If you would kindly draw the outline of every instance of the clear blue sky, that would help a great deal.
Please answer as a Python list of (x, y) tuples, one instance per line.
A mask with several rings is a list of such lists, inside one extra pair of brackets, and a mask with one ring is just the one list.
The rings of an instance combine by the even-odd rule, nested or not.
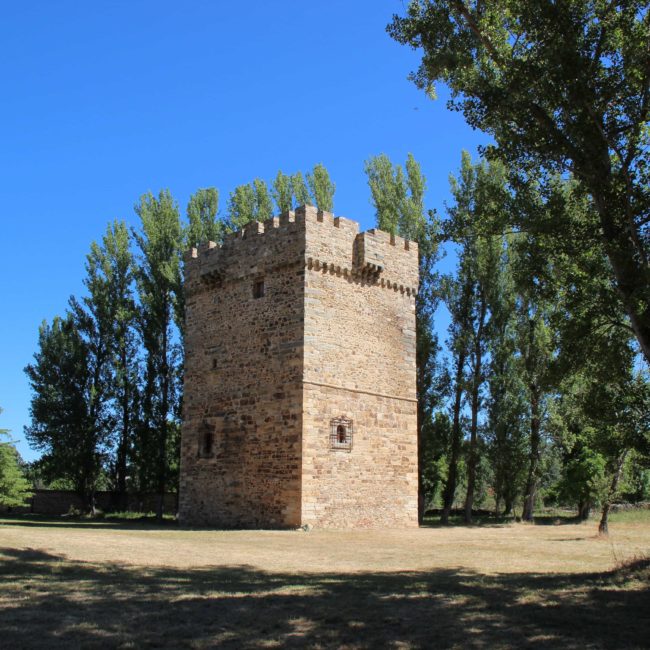
[(46, 1), (4, 3), (0, 32), (0, 76), (3, 85), (0, 106), (0, 194), (2, 201), (0, 276), (3, 309), (0, 324), (0, 428), (11, 429), (23, 458), (37, 457), (24, 441), (23, 426), (29, 423), (29, 389), (23, 369), (35, 352), (39, 322), (64, 312), (70, 294), (81, 294), (85, 257), (91, 241), (101, 237), (109, 220), (120, 218), (136, 226), (133, 205), (142, 193), (169, 187), (183, 210), (191, 193), (203, 186), (219, 187), (222, 211), (230, 190), (259, 176), (270, 181), (279, 168), (288, 174), (323, 162), (336, 182), (335, 212), (372, 228), (374, 217), (363, 168), (364, 159), (383, 152), (401, 164), (412, 151), (428, 179), (427, 206), (441, 209), (448, 198), (448, 175), (459, 168), (461, 149), (475, 150), (487, 137), (468, 128), (460, 115), (447, 110), (444, 88), (432, 103), (406, 79), (418, 62), (418, 55), (389, 39), (384, 30), (393, 13), (402, 13), (405, 2), (384, 0), (250, 1), (246, 2), (137, 0), (96, 2)]

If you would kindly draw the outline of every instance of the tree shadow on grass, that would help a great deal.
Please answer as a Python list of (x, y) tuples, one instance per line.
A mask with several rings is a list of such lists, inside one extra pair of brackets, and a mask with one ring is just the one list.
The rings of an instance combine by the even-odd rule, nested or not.
[(19, 514), (5, 514), (0, 517), (0, 526), (6, 525), (13, 526), (47, 528), (74, 528), (110, 530), (131, 529), (135, 528), (141, 530), (159, 530), (179, 527), (177, 521), (172, 519), (165, 519), (161, 522), (156, 520), (154, 516), (145, 516), (134, 518), (99, 517), (95, 518), (87, 517), (75, 517), (64, 515), (55, 516), (49, 515)]
[[(433, 514), (426, 516), (421, 526), (427, 528), (468, 527), (493, 528), (501, 528), (516, 523), (522, 523), (520, 517), (510, 516), (496, 516), (493, 514), (485, 514), (473, 517), (472, 523), (467, 523), (462, 515), (455, 515), (450, 517), (448, 525), (441, 523), (438, 515)], [(535, 517), (531, 522), (523, 522), (529, 525), (546, 526), (554, 526), (584, 524), (594, 524), (594, 519), (584, 520), (576, 516), (562, 515), (540, 515)]]
[(330, 647), (335, 648), (414, 647), (418, 648), (447, 647), (631, 648), (648, 646), (650, 591), (640, 581), (650, 577), (650, 562), (645, 560), (616, 573), (571, 575), (534, 575), (526, 574), (487, 576), (464, 570), (391, 573), (267, 573), (250, 566), (198, 567), (193, 569), (149, 568), (71, 562), (43, 551), (0, 549), (0, 638), (5, 648), (100, 647)]

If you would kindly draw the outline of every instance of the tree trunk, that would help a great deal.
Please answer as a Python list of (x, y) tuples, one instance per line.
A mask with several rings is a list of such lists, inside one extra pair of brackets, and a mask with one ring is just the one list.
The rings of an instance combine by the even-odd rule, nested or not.
[(471, 421), (470, 440), (467, 471), (468, 475), (468, 481), (465, 504), (465, 523), (472, 523), (472, 512), (476, 482), (476, 476), (478, 460), (477, 446), (478, 442), (478, 413), (480, 406), (480, 395), (482, 368), (482, 346), (483, 330), (487, 307), (486, 301), (481, 293), (481, 304), (478, 325), (474, 340), (474, 348), (473, 352), (474, 362), (472, 381), (471, 410)]
[(448, 524), (450, 512), (453, 504), (457, 482), (458, 461), (460, 456), (462, 433), (460, 423), (460, 416), (462, 404), (463, 388), (463, 371), (465, 363), (465, 352), (461, 351), (458, 358), (458, 363), (455, 382), (455, 397), (453, 409), (453, 416), (451, 450), (447, 480), (443, 494), (443, 507), (441, 515), (441, 523)]
[(121, 412), (121, 428), (117, 454), (116, 470), (117, 476), (117, 501), (119, 509), (123, 511), (127, 508), (126, 480), (128, 447), (128, 441), (130, 429), (130, 407), (129, 409), (130, 396), (128, 375), (127, 368), (128, 361), (125, 348), (120, 351), (120, 358), (123, 376), (122, 381)]
[(535, 385), (531, 385), (530, 389), (531, 397), (531, 431), (529, 464), (524, 499), (524, 503), (522, 515), (523, 521), (532, 521), (536, 498), (539, 465), (540, 445), (541, 440), (540, 435), (541, 420), (540, 419), (540, 403), (539, 390)]
[(164, 309), (164, 325), (162, 333), (162, 346), (161, 353), (162, 365), (161, 369), (162, 389), (161, 411), (158, 426), (158, 454), (157, 485), (158, 499), (157, 497), (156, 519), (162, 522), (164, 511), (164, 498), (166, 485), (166, 481), (167, 424), (169, 405), (169, 378), (168, 345), (169, 304), (165, 300)]
[(599, 535), (604, 536), (608, 536), (608, 517), (611, 506), (611, 503), (615, 496), (617, 491), (623, 466), (629, 450), (624, 450), (617, 460), (617, 466), (607, 495), (604, 501), (598, 531)]
[[(630, 319), (630, 324), (638, 341), (646, 362), (650, 363), (650, 287), (648, 263), (643, 254), (643, 243), (638, 243), (639, 237), (633, 226), (624, 215), (632, 209), (629, 204), (621, 207), (619, 195), (607, 196), (606, 189), (613, 187), (614, 183), (610, 171), (604, 184), (597, 186), (591, 186), (594, 202), (600, 218), (605, 249), (616, 280), (616, 287), (625, 310)], [(603, 154), (603, 165), (609, 166), (609, 156), (607, 150)]]
[(589, 518), (592, 504), (590, 499), (585, 499), (580, 501), (578, 505), (578, 516), (581, 521), (587, 521)]
[(470, 441), (467, 466), (468, 480), (466, 496), (464, 508), (465, 511), (464, 516), (466, 523), (472, 523), (472, 512), (476, 482), (477, 454), (478, 403), (478, 387), (475, 379), (472, 391), (471, 420)]

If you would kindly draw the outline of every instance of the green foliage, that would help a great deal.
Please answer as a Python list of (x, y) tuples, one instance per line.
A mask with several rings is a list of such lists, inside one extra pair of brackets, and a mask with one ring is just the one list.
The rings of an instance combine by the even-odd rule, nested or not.
[(227, 224), (228, 230), (232, 232), (241, 229), (245, 225), (255, 219), (255, 192), (252, 185), (239, 185), (230, 195), (228, 205), (228, 213)]
[(563, 473), (557, 488), (558, 498), (577, 505), (587, 502), (599, 502), (606, 506), (627, 489), (622, 470), (633, 463), (643, 466), (650, 458), (650, 383), (644, 374), (634, 370), (633, 359), (625, 340), (611, 341), (617, 347), (607, 358), (590, 358), (582, 371), (572, 374), (564, 381), (551, 413), (551, 425), (554, 438), (564, 455)]
[(303, 175), (301, 172), (297, 172), (291, 176), (291, 185), (295, 202), (294, 207), (299, 207), (305, 205), (312, 205), (312, 199), (310, 196), (308, 188)]
[(252, 221), (265, 221), (273, 216), (273, 206), (270, 193), (265, 182), (260, 179), (255, 179), (251, 184), (238, 186), (230, 195), (228, 206), (228, 214), (227, 227), (231, 232), (239, 230)]
[(253, 182), (254, 193), (255, 197), (255, 207), (254, 220), (262, 222), (272, 218), (273, 214), (273, 206), (270, 193), (264, 180), (256, 179)]
[(364, 168), (367, 175), (373, 204), (375, 208), (377, 226), (384, 231), (399, 235), (410, 240), (419, 242), (425, 238), (427, 223), (424, 205), (424, 194), (426, 190), (426, 181), (417, 162), (409, 152), (406, 163), (406, 174), (400, 165), (393, 165), (385, 154), (373, 157), (366, 161)]
[(528, 406), (521, 361), (517, 355), (518, 339), (517, 320), (515, 308), (516, 296), (512, 273), (512, 246), (508, 243), (503, 254), (502, 265), (497, 276), (491, 300), (491, 325), (488, 346), (490, 358), (487, 379), (488, 383), (486, 441), (487, 451), (494, 473), (493, 483), (497, 514), (502, 504), (504, 514), (509, 516), (524, 489), (528, 439)]
[(141, 220), (141, 231), (134, 233), (140, 252), (137, 280), (138, 295), (140, 304), (139, 327), (145, 354), (145, 372), (141, 398), (142, 408), (136, 436), (138, 479), (140, 489), (154, 489), (160, 496), (166, 491), (170, 473), (168, 453), (174, 445), (176, 427), (174, 421), (178, 411), (180, 385), (177, 367), (182, 351), (174, 335), (174, 321), (179, 330), (182, 322), (180, 260), (182, 236), (178, 207), (168, 190), (164, 190), (156, 197), (149, 193), (142, 196), (135, 209)]
[(637, 450), (632, 450), (627, 459), (624, 469), (624, 474), (620, 491), (624, 500), (635, 503), (650, 500), (650, 456), (642, 453)]
[(406, 192), (402, 168), (398, 166), (394, 167), (387, 155), (381, 154), (366, 161), (364, 169), (368, 177), (368, 183), (370, 187), (372, 200), (376, 211), (376, 224), (380, 229), (393, 234), (397, 233), (399, 220), (402, 215)]
[(185, 231), (186, 247), (197, 246), (202, 242), (213, 241), (218, 243), (222, 240), (224, 232), (224, 223), (217, 218), (219, 194), (217, 188), (211, 187), (197, 190), (190, 198), (187, 208), (188, 225)]
[[(404, 17), (395, 16), (387, 31), (399, 42), (424, 50), (421, 65), (412, 78), (421, 89), (428, 91), (437, 80), (446, 83), (452, 91), (451, 107), (462, 111), (469, 124), (492, 135), (498, 146), (490, 149), (490, 156), (500, 156), (511, 168), (518, 169), (524, 182), (532, 177), (571, 173), (598, 215), (587, 241), (600, 236), (610, 265), (609, 277), (615, 284), (628, 320), (645, 356), (650, 362), (650, 243), (646, 220), (650, 209), (650, 90), (650, 56), (647, 43), (650, 14), (646, 2), (548, 2), (544, 0), (496, 0), (487, 4), (481, 0), (420, 0), (411, 2)], [(563, 244), (565, 212), (554, 215), (557, 244)], [(512, 212), (509, 221), (516, 225), (519, 214)]]
[(426, 418), (423, 423), (422, 442), (423, 446), (422, 455), (422, 483), (424, 492), (425, 508), (435, 506), (438, 501), (444, 485), (447, 480), (448, 460), (446, 456), (451, 433), (451, 422), (448, 415), (438, 410), (430, 417)]
[(0, 505), (11, 507), (24, 505), (26, 501), (30, 498), (32, 494), (30, 490), (31, 486), (29, 481), (25, 477), (21, 467), (19, 455), (9, 435), (9, 431), (5, 429), (0, 429)]
[(434, 411), (438, 407), (447, 382), (446, 372), (439, 364), (437, 356), (440, 349), (434, 328), (433, 317), (440, 299), (439, 278), (434, 269), (439, 258), (438, 241), (439, 223), (434, 213), (425, 213), (424, 196), (426, 181), (416, 160), (409, 154), (406, 164), (406, 178), (401, 165), (394, 166), (385, 154), (366, 160), (365, 168), (371, 193), (371, 198), (376, 210), (376, 223), (379, 228), (407, 239), (418, 241), (420, 286), (416, 300), (416, 353), (418, 409), (419, 499), (419, 514), (422, 521), (426, 504), (434, 498), (438, 488), (439, 476), (431, 473), (444, 452), (440, 445), (439, 437), (443, 430), (438, 422), (434, 423)]
[(91, 352), (72, 315), (68, 314), (65, 318), (55, 317), (51, 325), (43, 323), (39, 330), (38, 350), (34, 356), (34, 362), (25, 368), (33, 393), (30, 408), (31, 424), (25, 431), (30, 445), (44, 454), (41, 459), (44, 475), (48, 478), (68, 478), (74, 485), (76, 490), (88, 501), (99, 476), (106, 431), (96, 427), (89, 408), (93, 384), (93, 371), (88, 362)]
[(293, 193), (292, 178), (279, 170), (273, 182), (273, 186), (271, 192), (279, 213), (284, 213), (290, 211), (293, 207)]
[(333, 212), (334, 203), (333, 199), (335, 191), (335, 185), (330, 179), (328, 171), (323, 165), (319, 163), (313, 168), (312, 172), (307, 174), (307, 183), (312, 197), (317, 208), (322, 211)]
[(108, 392), (109, 406), (112, 412), (111, 453), (108, 464), (113, 488), (125, 499), (127, 476), (130, 472), (131, 453), (136, 423), (139, 397), (136, 330), (138, 313), (133, 292), (136, 272), (128, 229), (124, 223), (115, 221), (108, 226), (99, 251), (109, 298), (108, 320), (110, 332), (109, 337), (109, 388)]
[[(468, 153), (463, 152), (459, 177), (450, 179), (454, 204), (448, 207), (449, 220), (442, 226), (446, 236), (459, 246), (459, 259), (456, 277), (446, 279), (447, 305), (452, 317), (451, 338), (450, 342), (455, 356), (455, 371), (454, 433), (456, 452), (449, 457), (454, 460), (458, 455), (458, 440), (462, 434), (459, 428), (459, 416), (455, 413), (461, 407), (462, 395), (466, 392), (471, 414), (467, 463), (466, 520), (471, 520), (471, 509), (480, 469), (480, 449), (483, 445), (479, 418), (485, 402), (484, 385), (487, 377), (486, 368), (491, 343), (501, 329), (508, 326), (493, 319), (504, 309), (502, 303), (514, 305), (511, 283), (508, 279), (506, 239), (492, 233), (494, 224), (503, 220), (503, 213), (508, 207), (505, 169), (501, 164), (482, 162), (474, 166)], [(492, 370), (507, 370), (506, 364), (493, 365)], [(507, 433), (501, 426), (499, 440)], [(451, 481), (456, 477), (450, 470)], [(453, 493), (450, 485), (448, 494)]]

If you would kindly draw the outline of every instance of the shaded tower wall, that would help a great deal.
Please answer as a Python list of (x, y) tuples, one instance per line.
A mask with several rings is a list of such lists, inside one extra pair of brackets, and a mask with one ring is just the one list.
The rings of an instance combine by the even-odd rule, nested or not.
[[(302, 475), (302, 522), (334, 527), (392, 527), (417, 526), (417, 411), (415, 355), (415, 299), (418, 283), (418, 246), (380, 231), (358, 232), (358, 223), (306, 208), (306, 256), (304, 336)], [(341, 444), (336, 438), (340, 421), (351, 428), (350, 440)]]
[(289, 213), (262, 224), (250, 223), (243, 232), (228, 236), (221, 247), (211, 243), (190, 252), (186, 259), (186, 312), (184, 421), (182, 429), (179, 516), (183, 524), (208, 524), (226, 527), (278, 527), (300, 524), (303, 329), (304, 307), (304, 227)]

